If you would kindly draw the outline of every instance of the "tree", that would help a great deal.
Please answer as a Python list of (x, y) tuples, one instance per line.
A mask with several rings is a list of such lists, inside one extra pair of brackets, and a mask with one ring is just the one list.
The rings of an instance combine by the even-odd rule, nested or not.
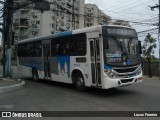
[(156, 39), (154, 39), (148, 32), (148, 34), (145, 39), (144, 42), (142, 49), (143, 55), (147, 60), (148, 62), (149, 73), (149, 77), (152, 77), (151, 68), (151, 57), (153, 53), (154, 55), (154, 48), (158, 47), (156, 45)]

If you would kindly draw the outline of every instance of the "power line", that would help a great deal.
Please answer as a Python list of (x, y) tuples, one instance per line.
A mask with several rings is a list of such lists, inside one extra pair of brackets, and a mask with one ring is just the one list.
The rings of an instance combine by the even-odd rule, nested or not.
[(120, 11), (124, 11), (130, 9), (143, 5), (144, 5), (142, 2), (141, 4), (133, 6), (134, 7), (130, 7), (125, 9), (120, 10)]
[(152, 29), (147, 30), (136, 32), (138, 33), (142, 33), (151, 31), (156, 30), (158, 30), (158, 28), (154, 28)]
[[(138, 0), (133, 2), (133, 1), (128, 0), (130, 1), (120, 4), (119, 4), (110, 8), (103, 10), (105, 11), (109, 9), (113, 8), (116, 9), (121, 8), (128, 5), (132, 4), (138, 1)], [(125, 4), (128, 3), (130, 4)], [(116, 7), (117, 8), (115, 8), (115, 7)]]
[(158, 15), (156, 14), (149, 14), (137, 13), (131, 13), (123, 12), (111, 11), (113, 10), (107, 11), (103, 10), (101, 11), (108, 12), (119, 13), (123, 14), (121, 13), (126, 14), (133, 14), (146, 15)]

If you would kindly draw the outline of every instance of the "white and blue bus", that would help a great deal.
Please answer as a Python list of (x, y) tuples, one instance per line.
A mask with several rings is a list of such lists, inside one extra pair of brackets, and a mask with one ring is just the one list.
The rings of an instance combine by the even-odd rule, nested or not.
[(38, 81), (39, 79), (56, 81), (65, 83), (74, 84), (79, 90), (83, 90), (87, 87), (95, 87), (103, 89), (107, 89), (115, 87), (127, 86), (132, 84), (142, 82), (141, 52), (141, 46), (138, 40), (137, 34), (135, 30), (129, 27), (115, 26), (95, 26), (87, 28), (64, 32), (46, 36), (39, 37), (23, 40), (18, 42), (18, 68), (25, 76), (34, 78), (32, 80)]

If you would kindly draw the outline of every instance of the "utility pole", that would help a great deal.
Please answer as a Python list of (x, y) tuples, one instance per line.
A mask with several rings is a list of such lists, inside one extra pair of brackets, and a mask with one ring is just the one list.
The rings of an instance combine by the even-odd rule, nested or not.
[(73, 10), (72, 17), (72, 27), (74, 28), (71, 28), (75, 30), (76, 28), (75, 24), (76, 25), (75, 21), (76, 22), (75, 10), (75, 6), (73, 5), (75, 5), (75, 1), (73, 1), (72, 5), (73, 3), (72, 12)]
[(6, 50), (7, 54), (7, 76), (12, 77), (12, 74), (11, 71), (12, 73), (11, 68), (11, 60), (12, 50), (11, 52), (12, 48), (11, 50), (12, 44), (11, 46), (12, 42), (11, 44), (12, 38), (12, 27), (13, 13), (12, 14), (13, 10), (13, 0), (6, 0), (7, 8), (6, 12), (7, 10), (6, 28), (7, 32), (7, 40), (6, 38), (7, 42), (7, 52)]
[(7, 77), (6, 76), (5, 72), (6, 73), (5, 65), (6, 63), (6, 59), (5, 61), (6, 57), (5, 53), (6, 55), (5, 50), (5, 44), (6, 40), (5, 42), (6, 38), (6, 26), (5, 28), (6, 24), (6, 15), (5, 17), (6, 11), (6, 5), (4, 2), (4, 7), (3, 20), (3, 30), (2, 34), (3, 38), (3, 58), (2, 56), (3, 63), (3, 78)]
[(160, 78), (160, 0), (159, 1), (159, 29), (158, 34), (159, 46), (159, 80)]
[(158, 34), (159, 48), (159, 80), (160, 78), (160, 0), (159, 1), (159, 5), (154, 6), (150, 7), (152, 11), (153, 10), (156, 8), (159, 8), (159, 25), (158, 23), (159, 27)]

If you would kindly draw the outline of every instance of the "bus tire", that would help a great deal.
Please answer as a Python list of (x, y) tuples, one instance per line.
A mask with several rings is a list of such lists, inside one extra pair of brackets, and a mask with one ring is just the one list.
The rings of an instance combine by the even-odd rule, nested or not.
[(83, 75), (81, 73), (77, 73), (75, 77), (75, 79), (74, 84), (77, 89), (77, 90), (81, 91), (85, 91), (86, 89)]
[(32, 79), (37, 82), (39, 81), (38, 72), (36, 69), (33, 69), (32, 72)]

